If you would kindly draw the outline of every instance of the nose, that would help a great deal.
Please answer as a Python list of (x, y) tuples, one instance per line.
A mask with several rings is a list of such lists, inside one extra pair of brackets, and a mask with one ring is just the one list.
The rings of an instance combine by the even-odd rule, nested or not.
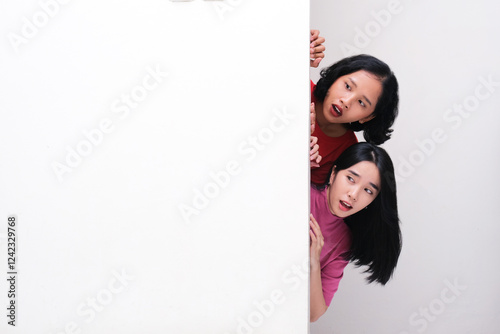
[(358, 189), (356, 188), (352, 188), (348, 194), (348, 196), (351, 200), (355, 202), (356, 200), (357, 202), (358, 193)]
[(344, 97), (340, 99), (340, 101), (345, 109), (348, 109), (350, 106), (352, 98), (353, 98), (352, 95), (348, 95), (350, 96), (344, 96)]

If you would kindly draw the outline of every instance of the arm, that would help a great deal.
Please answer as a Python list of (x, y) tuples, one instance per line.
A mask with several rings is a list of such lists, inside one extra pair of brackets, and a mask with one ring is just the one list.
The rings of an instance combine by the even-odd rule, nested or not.
[(310, 45), (310, 66), (313, 67), (317, 68), (324, 57), (325, 46), (321, 44), (325, 42), (325, 38), (319, 36), (319, 30), (311, 30)]
[(321, 275), (320, 256), (324, 241), (319, 225), (311, 213), (310, 226), (311, 227), (310, 234), (311, 239), (310, 254), (310, 262), (311, 266), (310, 273), (310, 321), (314, 322), (320, 318), (326, 311), (328, 307), (326, 303), (323, 295), (321, 279)]

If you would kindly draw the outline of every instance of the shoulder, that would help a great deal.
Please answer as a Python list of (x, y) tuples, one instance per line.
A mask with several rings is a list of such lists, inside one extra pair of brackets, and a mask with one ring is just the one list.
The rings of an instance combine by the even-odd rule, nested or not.
[(357, 144), (358, 140), (354, 132), (348, 129), (342, 136), (338, 137), (326, 137), (326, 140), (321, 141), (324, 144), (325, 148), (329, 148), (332, 152), (338, 153), (335, 159), (346, 149), (352, 145)]
[(327, 232), (328, 234), (328, 238), (325, 237), (325, 242), (329, 240), (337, 250), (336, 254), (340, 255), (346, 252), (350, 249), (352, 238), (351, 232), (349, 228), (342, 218), (335, 217), (331, 222)]
[(315, 85), (312, 80), (310, 80), (311, 96), (311, 102), (316, 102), (315, 96), (314, 95), (314, 91), (316, 87), (316, 83)]
[(355, 134), (352, 130), (347, 130), (345, 134), (342, 136), (343, 140), (343, 142), (349, 145), (350, 147), (350, 145), (358, 143), (358, 140)]
[(324, 204), (326, 197), (326, 189), (321, 189), (321, 187), (318, 187), (312, 183), (310, 185), (310, 209), (312, 214), (318, 219), (319, 218), (315, 216), (317, 215), (321, 215), (322, 211), (322, 207)]

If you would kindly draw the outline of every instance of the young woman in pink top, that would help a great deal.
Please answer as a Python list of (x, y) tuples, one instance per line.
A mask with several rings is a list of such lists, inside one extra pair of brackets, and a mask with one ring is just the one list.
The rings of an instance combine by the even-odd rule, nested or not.
[(315, 321), (325, 313), (338, 287), (345, 266), (351, 261), (357, 266), (367, 266), (368, 282), (377, 282), (383, 285), (390, 279), (396, 266), (401, 249), (401, 235), (397, 207), (396, 188), (393, 163), (385, 150), (372, 144), (364, 142), (352, 145), (343, 152), (335, 162), (327, 183), (322, 186), (311, 185), (310, 256), (310, 320)]

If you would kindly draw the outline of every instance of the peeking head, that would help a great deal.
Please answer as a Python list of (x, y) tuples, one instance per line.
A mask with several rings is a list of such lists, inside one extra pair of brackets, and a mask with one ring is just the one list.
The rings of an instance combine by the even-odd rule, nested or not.
[(336, 215), (343, 218), (352, 233), (352, 243), (348, 259), (358, 266), (364, 265), (368, 266), (368, 282), (376, 281), (384, 285), (389, 280), (397, 264), (402, 244), (397, 205), (396, 187), (393, 164), (385, 150), (372, 144), (363, 142), (351, 146), (343, 152), (335, 162), (329, 180), (330, 184), (327, 189), (328, 203), (331, 211)]
[(369, 143), (363, 142), (351, 146), (342, 153), (336, 161), (333, 168), (328, 181), (329, 184), (327, 192), (328, 203), (330, 211), (337, 216), (343, 218), (350, 216), (366, 208), (375, 201), (379, 202), (381, 197), (385, 199), (393, 189), (395, 193), (395, 188), (392, 183), (394, 178), (392, 161), (386, 152), (381, 148)]
[(332, 123), (341, 123), (353, 131), (364, 131), (365, 141), (378, 145), (390, 138), (391, 129), (398, 112), (398, 83), (396, 77), (387, 64), (372, 56), (366, 55), (358, 55), (343, 59), (327, 68), (321, 70), (321, 77), (317, 84), (314, 94), (316, 101), (322, 103), (323, 107), (322, 111), (328, 121)]

